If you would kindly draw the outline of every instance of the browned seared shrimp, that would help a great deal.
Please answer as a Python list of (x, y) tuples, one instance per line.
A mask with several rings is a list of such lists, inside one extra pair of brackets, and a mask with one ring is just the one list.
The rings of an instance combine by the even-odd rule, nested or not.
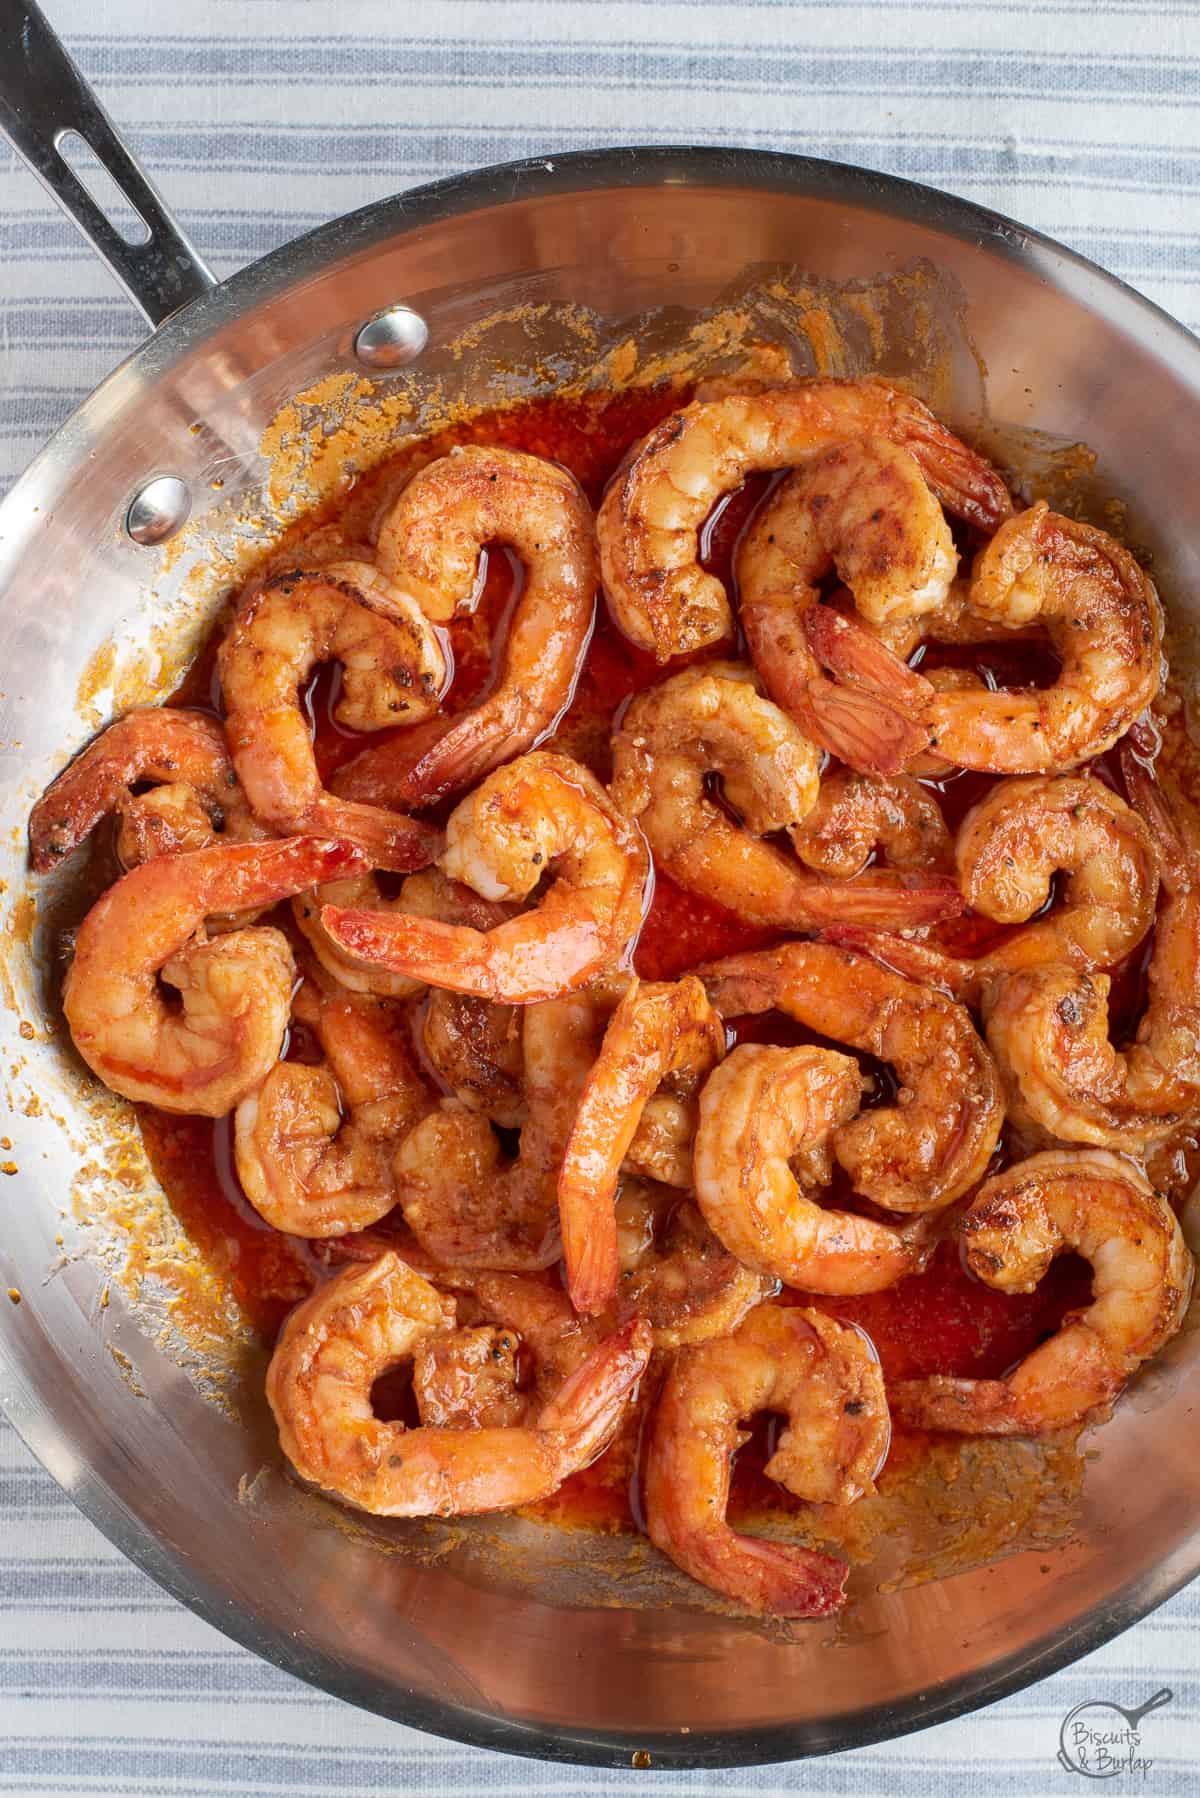
[(1111, 748), (1158, 693), (1162, 672), (1162, 611), (1154, 586), (1132, 556), (1104, 531), (1054, 513), (1042, 501), (1003, 525), (976, 559), (968, 600), (968, 613), (1018, 632), (1036, 628), (1045, 631), (1062, 665), (1057, 681), (1048, 689), (1031, 691), (943, 691), (935, 694), (928, 712), (933, 747), (955, 765), (999, 773), (1052, 772), (1079, 764)]
[(919, 781), (906, 775), (887, 776), (863, 774), (843, 767), (823, 776), (816, 804), (791, 835), (798, 855), (806, 865), (834, 878), (848, 880), (860, 874), (877, 850), (882, 850), (891, 868), (912, 872), (948, 875), (954, 868), (954, 847), (936, 799)]
[(1159, 914), (1148, 976), (1148, 1001), (1133, 1043), (1118, 1053), (1108, 1035), (1109, 976), (1055, 965), (1026, 969), (983, 986), (988, 1039), (1010, 1087), (1009, 1110), (1018, 1122), (1036, 1124), (1061, 1141), (1090, 1143), (1104, 1148), (1135, 1150), (1167, 1135), (1196, 1105), (1200, 1095), (1200, 860), (1168, 816), (1155, 783), (1130, 755), (1124, 758), (1127, 786), (1150, 825), (1158, 851), (1167, 901)]
[(604, 587), (614, 617), (626, 635), (661, 661), (727, 638), (732, 627), (730, 605), (720, 581), (700, 568), (697, 532), (721, 495), (738, 487), (750, 473), (796, 466), (837, 445), (865, 437), (881, 437), (901, 446), (916, 462), (938, 498), (961, 515), (989, 529), (1010, 512), (1009, 496), (995, 472), (961, 443), (913, 396), (878, 379), (846, 380), (816, 378), (759, 392), (694, 403), (662, 420), (632, 451), (608, 488), (597, 519)]
[(314, 1293), (288, 1318), (268, 1370), (267, 1393), (279, 1430), (282, 1449), (301, 1477), (362, 1510), (384, 1516), (470, 1515), (532, 1503), (551, 1494), (566, 1477), (592, 1462), (607, 1444), (645, 1369), (650, 1345), (648, 1326), (634, 1321), (601, 1344), (525, 1427), (466, 1429), (428, 1426), (410, 1430), (399, 1422), (380, 1423), (371, 1407), (371, 1389), (378, 1376), (409, 1359), (430, 1336), (456, 1328), (455, 1306), (391, 1252), (366, 1267), (350, 1265)]
[(671, 1349), (731, 1333), (754, 1306), (776, 1295), (780, 1282), (744, 1266), (711, 1231), (696, 1205), (676, 1192), (628, 1178), (622, 1181), (615, 1208), (620, 1271), (614, 1314), (619, 1322), (640, 1315), (652, 1326), (655, 1349)]
[(965, 1008), (941, 993), (906, 979), (868, 956), (828, 942), (804, 942), (728, 958), (700, 971), (713, 1005), (726, 1018), (778, 1009), (810, 1029), (892, 1065), (901, 1085), (896, 1104), (865, 1111), (834, 1130), (833, 1153), (861, 1194), (890, 1211), (919, 1213), (938, 1210), (969, 1190), (984, 1173), (1004, 1122), (998, 1073)]
[[(681, 886), (701, 893), (754, 923), (788, 929), (811, 928), (846, 918), (886, 923), (898, 929), (934, 921), (959, 911), (962, 902), (953, 882), (935, 875), (881, 870), (862, 872), (850, 883), (810, 872), (791, 855), (760, 838), (786, 829), (801, 852), (812, 839), (808, 821), (818, 803), (819, 758), (816, 749), (785, 713), (762, 694), (751, 668), (722, 661), (690, 668), (633, 698), (613, 738), (613, 797), (622, 810), (641, 824), (659, 866)], [(713, 774), (722, 778), (724, 796), (739, 822), (707, 790)]]
[(454, 1100), (446, 1100), (410, 1133), (399, 1149), (395, 1163), (404, 1218), (423, 1247), (440, 1262), (456, 1267), (525, 1270), (549, 1267), (560, 1257), (557, 1179), (581, 1089), (592, 1064), (593, 1010), (587, 999), (570, 997), (524, 1008), (522, 1038), (527, 1115), (517, 1156), (509, 1160), (487, 1118)]
[(820, 1160), (833, 1131), (857, 1114), (863, 1091), (863, 1080), (854, 1058), (814, 1047), (783, 1048), (744, 1043), (713, 1073), (702, 1092), (694, 1155), (696, 1199), (708, 1224), (723, 1243), (749, 1268), (804, 1291), (842, 1294), (883, 1290), (920, 1268), (932, 1247), (925, 1225), (883, 1223), (849, 1212), (823, 1208), (805, 1193), (792, 1165), (803, 1160), (806, 1176), (818, 1173), (816, 1184), (827, 1183), (831, 1172), (827, 1154)]
[(524, 1086), (523, 1009), (441, 989), (431, 989), (420, 1024), (422, 1050), (438, 1078), (460, 1103), (505, 1128), (518, 1128), (526, 1121), (527, 1109)]
[(732, 1335), (681, 1350), (669, 1371), (656, 1410), (643, 1488), (648, 1532), (657, 1547), (693, 1578), (753, 1612), (795, 1617), (822, 1617), (836, 1611), (844, 1601), (847, 1566), (827, 1553), (735, 1533), (726, 1522), (732, 1465), (744, 1422), (763, 1410), (784, 1413), (788, 1422), (764, 1471), (796, 1496), (814, 1503), (847, 1505), (874, 1491), (874, 1479), (888, 1451), (890, 1425), (882, 1375), (871, 1343), (860, 1331), (813, 1311), (764, 1305), (753, 1311)]
[(293, 1016), (316, 1032), (326, 1059), (321, 1067), (280, 1060), (261, 1085), (238, 1105), (235, 1117), (235, 1161), (240, 1182), (250, 1203), (275, 1229), (310, 1239), (347, 1234), (367, 1228), (393, 1208), (397, 1195), (392, 1163), (397, 1146), (435, 1101), (414, 1062), (403, 1018), (385, 1003), (303, 983), (293, 1002)]
[(974, 1434), (1037, 1435), (1076, 1422), (1115, 1399), (1141, 1363), (1157, 1353), (1181, 1327), (1191, 1290), (1194, 1266), (1173, 1211), (1129, 1162), (1103, 1151), (1057, 1150), (1035, 1155), (986, 1182), (960, 1224), (968, 1268), (977, 1278), (1004, 1292), (1031, 1292), (1045, 1275), (1055, 1255), (1071, 1249), (1093, 1264), (1093, 1293), (1090, 1305), (1067, 1316), (1055, 1335), (1032, 1352), (1003, 1380), (968, 1380), (939, 1376), (894, 1385), (890, 1394), (896, 1417), (920, 1427)]
[(318, 665), (336, 660), (343, 668), (343, 685), (334, 715), (349, 729), (369, 731), (425, 718), (436, 709), (446, 678), (446, 662), (438, 637), (414, 602), (366, 563), (349, 561), (273, 577), (242, 604), (219, 651), (218, 664), (227, 711), (226, 730), (235, 768), (257, 817), (277, 830), (320, 830), (360, 844), (375, 866), (405, 872), (428, 863), (440, 843), (436, 832), (394, 811), (334, 797), (322, 787), (300, 691)]
[[(63, 990), (63, 1008), (77, 1049), (98, 1077), (115, 1092), (175, 1112), (222, 1116), (259, 1085), (277, 1059), (289, 1017), (294, 968), (290, 947), (281, 931), (266, 927), (241, 928), (208, 941), (203, 926), (210, 915), (269, 905), (318, 880), (335, 876), (357, 860), (352, 846), (310, 837), (277, 842), (226, 846), (157, 859), (139, 866), (109, 888), (84, 919)], [(162, 991), (165, 985), (179, 993), (173, 1004)]]
[(405, 488), (381, 527), (378, 549), (379, 568), (399, 588), (413, 596), (429, 619), (443, 624), (472, 602), (480, 554), (490, 542), (511, 545), (525, 565), (524, 583), (509, 626), (497, 678), (482, 703), (407, 740), (403, 738), (366, 750), (338, 776), (335, 790), (353, 800), (411, 809), (476, 783), (500, 763), (532, 748), (552, 731), (569, 700), (592, 627), (599, 576), (591, 510), (573, 477), (563, 467), (528, 454), (493, 446), (460, 446), (419, 472)]
[(816, 654), (811, 631), (819, 625), (825, 635), (847, 628), (838, 613), (820, 613), (820, 581), (835, 568), (853, 598), (864, 627), (857, 637), (860, 657), (870, 651), (866, 631), (907, 625), (944, 604), (959, 560), (946, 521), (921, 468), (908, 452), (883, 438), (868, 437), (830, 447), (780, 483), (739, 543), (736, 562), (741, 620), (754, 661), (772, 697), (819, 743), (855, 768), (894, 773), (927, 740), (922, 724), (904, 713), (925, 690), (916, 675), (905, 684), (888, 659), (881, 664), (896, 690), (885, 697), (831, 679), (821, 665), (836, 666), (836, 657)]
[(683, 1095), (693, 1092), (725, 1052), (725, 1028), (709, 1004), (699, 980), (689, 977), (674, 983), (632, 983), (610, 1019), (598, 1057), (585, 1082), (566, 1145), (558, 1183), (558, 1203), (568, 1291), (577, 1311), (592, 1316), (612, 1302), (619, 1275), (616, 1223), (613, 1208), (622, 1164), (633, 1142), (646, 1103), (664, 1083), (673, 1082)]
[(490, 900), (525, 900), (549, 874), (551, 884), (534, 907), (485, 932), (396, 913), (325, 907), (321, 921), (338, 948), (358, 958), (435, 985), (507, 1003), (524, 1004), (558, 996), (579, 987), (607, 965), (624, 961), (641, 927), (650, 876), (649, 859), (642, 833), (621, 814), (590, 771), (564, 756), (540, 750), (497, 770), (456, 807), (448, 823), (440, 869)]
[[(129, 868), (157, 854), (208, 846), (219, 841), (244, 842), (267, 834), (255, 824), (235, 774), (221, 725), (207, 714), (173, 707), (144, 707), (129, 712), (100, 733), (53, 782), (34, 808), (28, 824), (33, 871), (46, 874), (83, 841), (106, 815), (117, 814), (120, 824), (117, 853)], [(158, 790), (135, 795), (134, 787), (153, 782)]]
[[(1143, 820), (1114, 792), (1098, 779), (1061, 776), (1019, 778), (998, 782), (962, 821), (956, 843), (956, 860), (963, 893), (971, 908), (1000, 923), (1025, 925), (1013, 937), (987, 953), (975, 964), (979, 976), (1058, 961), (1083, 969), (1114, 965), (1145, 936), (1154, 919), (1160, 863), (1153, 837)], [(1066, 875), (1060, 902), (1043, 917), (1055, 874)]]

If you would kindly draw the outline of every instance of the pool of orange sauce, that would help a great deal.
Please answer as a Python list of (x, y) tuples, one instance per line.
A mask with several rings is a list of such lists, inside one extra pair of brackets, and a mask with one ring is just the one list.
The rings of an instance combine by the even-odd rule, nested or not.
[[(927, 1269), (883, 1293), (841, 1300), (786, 1294), (858, 1325), (869, 1334), (889, 1378), (939, 1373), (995, 1378), (1053, 1332), (1068, 1309), (1087, 1302), (1091, 1280), (1083, 1262), (1062, 1257), (1033, 1294), (1005, 1297), (967, 1275), (952, 1244), (943, 1243)], [(258, 1218), (240, 1192), (232, 1160), (229, 1122), (173, 1116), (142, 1106), (139, 1117), (150, 1160), (179, 1219), (206, 1256), (221, 1270), (257, 1331), (270, 1343), (288, 1311), (329, 1268), (319, 1249), (273, 1231)], [(572, 469), (595, 505), (627, 446), (682, 400), (678, 390), (562, 401), (552, 398), (475, 421), (418, 448), (423, 460), (459, 441), (494, 441), (549, 457)], [(608, 777), (612, 721), (630, 694), (670, 674), (620, 636), (602, 606), (572, 701), (553, 742)], [(779, 937), (679, 887), (660, 872), (636, 953), (636, 969), (647, 978), (667, 978), (722, 954), (765, 946)], [(455, 673), (445, 704), (451, 713), (475, 702), (492, 677), (496, 651), (521, 572), (507, 551), (490, 551), (477, 608), (449, 628)], [(608, 1452), (540, 1508), (543, 1515), (568, 1525), (623, 1529), (638, 1523), (639, 1420), (636, 1416)], [(328, 516), (294, 529), (263, 563), (271, 571), (302, 564), (306, 531), (321, 530), (327, 554), (331, 529), (360, 542), (404, 473), (404, 455), (357, 483), (332, 524)], [(795, 1509), (795, 1503), (762, 1474), (778, 1420), (759, 1419), (735, 1466), (731, 1516)], [(340, 728), (332, 714), (338, 687), (337, 670), (320, 670), (307, 693), (318, 761), (324, 778), (384, 732), (368, 739)], [(732, 587), (732, 560), (737, 539), (770, 483), (757, 478), (719, 507), (703, 533), (704, 564)], [(1055, 665), (1041, 650), (985, 649), (967, 659), (1004, 685), (1043, 685), (1054, 678)], [(1114, 1025), (1136, 1017), (1142, 1003), (1148, 944), (1115, 972)], [(199, 657), (172, 702), (219, 708), (214, 640)], [(989, 777), (961, 773), (935, 786), (951, 829), (991, 783)], [(997, 926), (970, 916), (943, 930), (944, 945), (958, 953), (976, 953), (998, 936)], [(812, 1040), (778, 1017), (743, 1021), (738, 1034), (776, 1041)], [(904, 1465), (922, 1452), (923, 1438), (896, 1434), (888, 1465)], [(889, 1095), (889, 1075), (876, 1064), (876, 1103)], [(1119, 786), (1117, 763), (1110, 756), (1096, 772)]]

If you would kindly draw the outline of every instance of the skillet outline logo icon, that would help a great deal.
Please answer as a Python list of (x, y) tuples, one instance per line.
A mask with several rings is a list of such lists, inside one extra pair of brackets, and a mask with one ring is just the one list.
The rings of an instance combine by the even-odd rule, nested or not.
[(1169, 1703), (1174, 1696), (1170, 1688), (1161, 1688), (1139, 1707), (1128, 1709), (1108, 1700), (1088, 1700), (1076, 1705), (1065, 1717), (1060, 1729), (1059, 1762), (1065, 1770), (1092, 1779), (1110, 1778), (1122, 1773), (1139, 1773), (1145, 1777), (1153, 1763), (1151, 1758), (1140, 1754), (1142, 1738), (1140, 1726), (1144, 1717)]

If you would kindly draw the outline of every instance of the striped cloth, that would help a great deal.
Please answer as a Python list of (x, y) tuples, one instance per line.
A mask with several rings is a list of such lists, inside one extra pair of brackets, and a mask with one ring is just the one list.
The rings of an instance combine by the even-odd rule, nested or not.
[[(618, 141), (742, 143), (850, 160), (943, 186), (1036, 225), (1111, 268), (1195, 328), (1200, 327), (1200, 11), (1189, 0), (929, 0), (852, 5), (835, 0), (472, 0), (337, 0), (45, 0), (66, 41), (218, 272), (226, 273), (318, 222), (395, 190), (484, 162)], [(627, 1794), (647, 1776), (529, 1765), (428, 1739), (322, 1698), (242, 1651), (179, 1608), (78, 1516), (4, 1423), (0, 1429), (0, 1793), (158, 1795), (459, 1793)], [(655, 1793), (910, 1795), (1034, 1798), (1080, 1788), (1056, 1760), (1060, 1720), (1075, 1703), (1098, 1696), (1134, 1706), (1165, 1684), (1174, 1700), (1144, 1724), (1148, 1773), (1116, 1777), (1112, 1791), (1139, 1784), (1159, 1798), (1200, 1788), (1200, 1595), (1185, 1594), (1085, 1663), (983, 1713), (901, 1742), (822, 1762), (717, 1775), (651, 1775)], [(135, 312), (16, 159), (0, 154), (0, 488), (141, 335)]]

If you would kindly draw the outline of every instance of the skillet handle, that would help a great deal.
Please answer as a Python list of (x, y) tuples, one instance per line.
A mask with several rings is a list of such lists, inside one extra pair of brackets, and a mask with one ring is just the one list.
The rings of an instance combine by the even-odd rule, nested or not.
[[(217, 283), (211, 272), (170, 215), (158, 194), (128, 153), (114, 127), (33, 0), (0, 0), (0, 128), (66, 213), (73, 219), (154, 327)], [(135, 211), (138, 241), (131, 241), (94, 199), (63, 155), (62, 144), (70, 132), (81, 138)]]

